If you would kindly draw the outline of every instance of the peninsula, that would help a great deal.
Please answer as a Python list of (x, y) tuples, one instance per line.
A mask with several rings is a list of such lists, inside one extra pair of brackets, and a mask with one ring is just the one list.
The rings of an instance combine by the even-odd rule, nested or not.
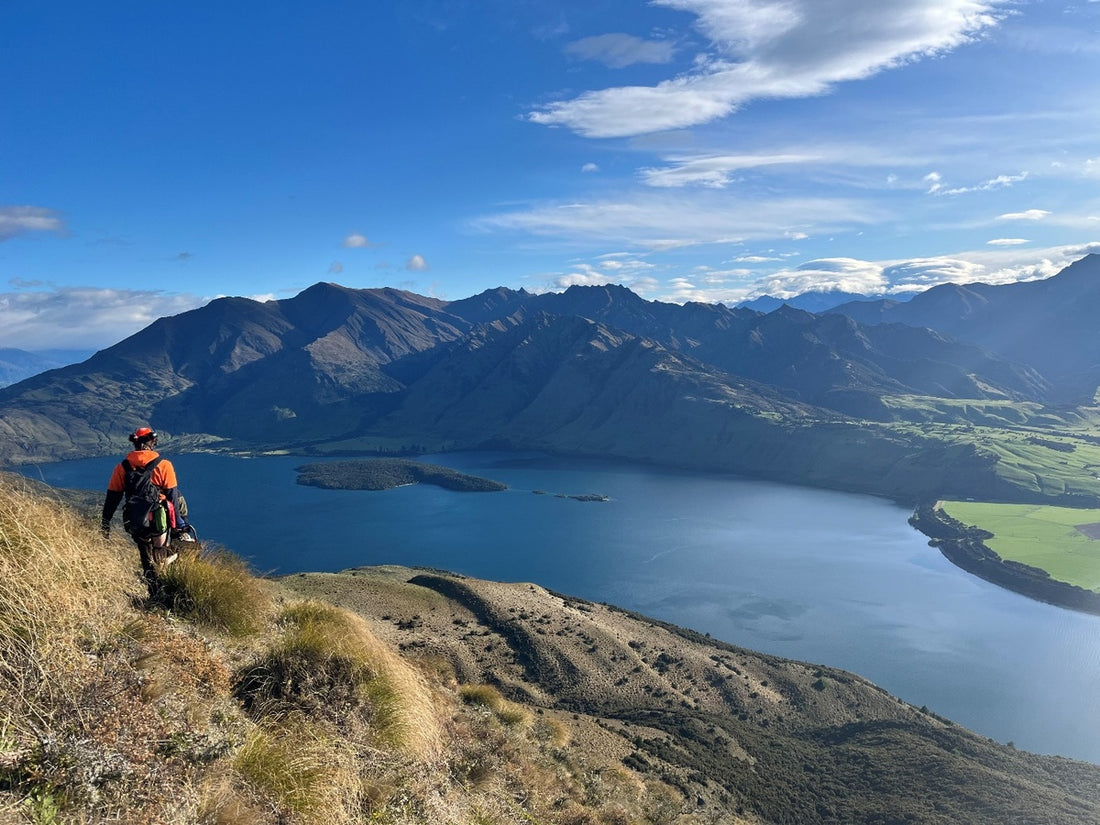
[(1003, 558), (987, 545), (993, 534), (985, 530), (964, 524), (946, 513), (940, 502), (919, 505), (910, 519), (910, 524), (929, 537), (929, 544), (938, 548), (947, 559), (962, 569), (994, 584), (1033, 599), (1066, 608), (1100, 616), (1100, 593), (1052, 577), (1048, 571), (1017, 561)]

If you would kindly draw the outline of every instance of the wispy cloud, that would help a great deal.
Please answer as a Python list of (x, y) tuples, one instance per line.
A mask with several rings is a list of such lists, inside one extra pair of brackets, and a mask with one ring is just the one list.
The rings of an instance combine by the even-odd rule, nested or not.
[(965, 187), (959, 187), (948, 189), (939, 188), (937, 193), (945, 195), (954, 195), (963, 194), (980, 191), (987, 191), (1009, 187), (1026, 179), (1028, 175), (1027, 171), (1016, 175), (999, 175), (982, 183), (973, 186)]
[(881, 218), (881, 210), (872, 210), (856, 200), (823, 197), (785, 198), (728, 198), (709, 191), (683, 198), (666, 192), (645, 193), (629, 199), (593, 201), (543, 205), (484, 217), (474, 222), (474, 229), (517, 232), (557, 238), (574, 246), (598, 242), (666, 250), (703, 244), (742, 242), (749, 239), (804, 238), (811, 232), (824, 232), (864, 225)]
[(573, 99), (555, 102), (528, 114), (530, 121), (546, 125), (564, 126), (588, 137), (620, 137), (695, 126), (728, 115), (747, 102), (764, 98), (797, 98), (824, 94), (837, 83), (865, 78), (903, 63), (955, 49), (998, 22), (998, 9), (1008, 5), (1007, 0), (898, 0), (888, 3), (868, 3), (864, 0), (788, 0), (781, 2), (710, 0), (652, 0), (656, 4), (696, 15), (696, 28), (709, 40), (711, 52), (699, 56), (689, 71), (651, 86), (622, 86), (587, 92)]
[(665, 41), (644, 40), (625, 33), (612, 33), (597, 36), (587, 37), (570, 43), (565, 46), (566, 54), (577, 59), (598, 61), (612, 68), (622, 68), (639, 63), (660, 64), (669, 63), (673, 58), (676, 49), (672, 43)]
[(670, 166), (641, 169), (639, 175), (648, 186), (670, 188), (697, 185), (714, 188), (723, 188), (732, 181), (736, 172), (772, 165), (805, 163), (817, 159), (814, 155), (785, 154), (769, 155), (757, 155), (674, 156), (663, 159)]
[(1029, 239), (1013, 238), (1002, 238), (998, 239), (993, 239), (986, 242), (989, 246), (1017, 246), (1029, 243)]
[(11, 206), (0, 206), (0, 243), (19, 236), (38, 232), (65, 233), (66, 227), (59, 213), (48, 208), (26, 205), (15, 205)]
[(998, 216), (997, 220), (1020, 220), (1037, 221), (1042, 220), (1052, 214), (1049, 211), (1040, 209), (1030, 209), (1025, 211), (1019, 212), (1005, 213)]
[(419, 254), (414, 254), (407, 259), (405, 266), (406, 271), (416, 271), (414, 272), (426, 271), (429, 269), (429, 265), (423, 256)]

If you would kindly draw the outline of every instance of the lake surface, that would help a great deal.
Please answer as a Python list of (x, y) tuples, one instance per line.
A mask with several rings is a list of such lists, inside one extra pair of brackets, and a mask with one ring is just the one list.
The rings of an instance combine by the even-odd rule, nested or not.
[[(510, 485), (505, 493), (456, 493), (424, 485), (379, 492), (322, 490), (297, 484), (294, 468), (310, 460), (297, 457), (238, 458), (200, 454), (175, 456), (165, 452), (174, 462), (201, 538), (224, 545), (249, 559), (259, 572), (336, 571), (359, 565), (396, 564), (439, 567), (481, 578), (536, 583), (567, 594), (626, 607), (755, 650), (846, 669), (864, 676), (912, 704), (926, 707), (991, 738), (1028, 750), (1100, 761), (1100, 619), (1036, 602), (972, 577), (951, 564), (906, 522), (911, 511), (878, 498), (603, 461), (555, 459), (536, 455), (469, 453), (423, 458)], [(59, 486), (105, 489), (113, 461), (97, 459), (31, 467), (25, 472)], [(609, 502), (582, 502), (553, 495), (606, 494)]]

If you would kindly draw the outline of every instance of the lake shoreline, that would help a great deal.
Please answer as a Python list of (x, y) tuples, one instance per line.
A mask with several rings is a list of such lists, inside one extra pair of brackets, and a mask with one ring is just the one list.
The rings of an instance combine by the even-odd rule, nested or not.
[(993, 584), (1037, 601), (1080, 612), (1100, 616), (1100, 593), (1051, 578), (1046, 571), (1018, 562), (1003, 559), (984, 543), (992, 534), (978, 528), (966, 526), (943, 511), (938, 502), (920, 504), (909, 519), (911, 525), (929, 538), (929, 544), (939, 549), (943, 556), (963, 570)]

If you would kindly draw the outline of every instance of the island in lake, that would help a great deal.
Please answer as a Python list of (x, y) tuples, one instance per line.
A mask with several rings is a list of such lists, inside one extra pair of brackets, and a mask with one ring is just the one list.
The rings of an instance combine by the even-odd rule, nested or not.
[(312, 463), (297, 467), (298, 483), (328, 489), (365, 490), (385, 490), (411, 484), (433, 484), (449, 490), (468, 492), (491, 492), (507, 490), (507, 485), (497, 481), (465, 474), (444, 466), (394, 458), (381, 458)]

